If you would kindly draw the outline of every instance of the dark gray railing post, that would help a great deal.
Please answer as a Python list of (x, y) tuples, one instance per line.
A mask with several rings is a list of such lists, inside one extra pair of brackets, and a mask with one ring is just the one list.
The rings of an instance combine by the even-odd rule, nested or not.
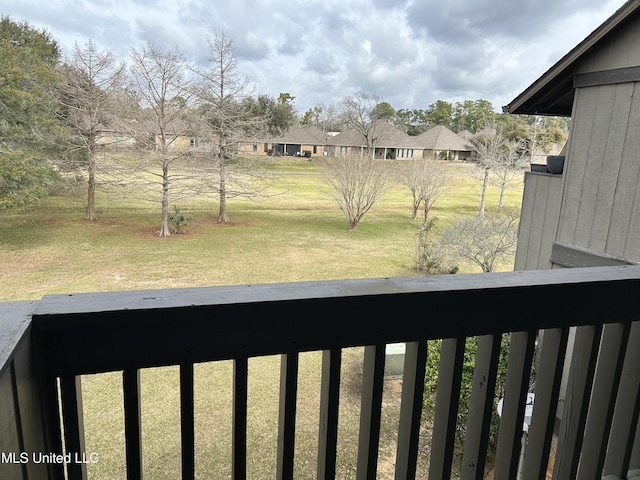
[(434, 420), (432, 434), (431, 451), (429, 467), (429, 478), (440, 479), (449, 479), (451, 475), (460, 392), (466, 337), (444, 339), (442, 343), (436, 395)]
[(477, 341), (477, 352), (473, 374), (471, 393), (464, 450), (461, 471), (463, 480), (483, 478), (487, 452), (489, 432), (494, 405), (495, 388), (501, 345), (501, 334), (480, 336)]
[(589, 402), (589, 411), (585, 427), (584, 438), (577, 480), (587, 480), (593, 477), (593, 472), (602, 472), (604, 464), (607, 446), (617, 395), (620, 380), (630, 331), (630, 323), (617, 323), (604, 326), (599, 351), (599, 356), (594, 377), (594, 385)]
[(245, 357), (234, 359), (233, 378), (232, 449), (232, 480), (242, 480), (246, 479), (247, 469), (247, 407), (248, 383), (248, 359)]
[(294, 467), (295, 429), (298, 374), (298, 366), (299, 356), (297, 352), (281, 355), (280, 389), (279, 404), (279, 413), (278, 438), (276, 479), (281, 480), (292, 479)]
[(505, 382), (505, 392), (496, 451), (495, 478), (516, 478), (518, 471), (522, 444), (523, 424), (527, 400), (528, 389), (537, 332), (533, 331), (512, 332), (511, 336), (507, 372)]
[(545, 479), (550, 456), (550, 450), (553, 438), (556, 415), (565, 356), (567, 347), (569, 328), (545, 330), (542, 334), (540, 359), (536, 369), (536, 387), (534, 407), (534, 413), (529, 429), (527, 451), (524, 467), (524, 480), (530, 480)]
[(85, 443), (81, 384), (81, 376), (77, 376), (65, 375), (60, 380), (63, 421), (64, 425), (66, 454), (70, 456), (71, 460), (67, 465), (67, 471), (69, 480), (87, 480), (87, 470), (86, 463), (78, 461), (86, 452)]
[(142, 451), (141, 418), (140, 379), (140, 373), (139, 369), (128, 369), (123, 372), (123, 392), (124, 406), (126, 463), (127, 479), (130, 480), (142, 479), (143, 475), (142, 468)]
[(194, 415), (194, 376), (193, 363), (180, 364), (180, 405), (181, 427), (181, 446), (182, 468), (182, 480), (193, 480), (195, 477), (195, 438)]
[(381, 344), (365, 346), (364, 357), (359, 436), (357, 470), (356, 475), (357, 480), (376, 480), (382, 400), (384, 377), (385, 345)]
[(337, 437), (339, 405), (340, 383), (340, 374), (342, 353), (340, 347), (329, 350), (324, 350), (322, 354), (321, 391), (319, 422), (318, 457), (317, 480), (334, 480), (336, 472)]
[(553, 476), (554, 479), (575, 478), (579, 462), (589, 402), (602, 330), (602, 325), (588, 325), (577, 328), (569, 374), (569, 386), (563, 411), (563, 416), (558, 437), (558, 444)]
[(402, 385), (402, 391), (398, 435), (395, 475), (395, 480), (411, 480), (416, 478), (416, 470), (418, 454), (418, 446), (420, 426), (423, 406), (423, 399), (427, 352), (427, 341), (406, 343), (405, 358)]

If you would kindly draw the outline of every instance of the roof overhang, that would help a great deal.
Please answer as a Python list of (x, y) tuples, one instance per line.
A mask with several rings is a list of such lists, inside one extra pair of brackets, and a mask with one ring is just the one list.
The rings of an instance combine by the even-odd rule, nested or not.
[(593, 32), (584, 40), (554, 65), (516, 98), (503, 108), (504, 113), (538, 115), (571, 116), (574, 94), (574, 88), (573, 81), (576, 63), (597, 44), (614, 30), (632, 14), (640, 8), (640, 0), (629, 0), (613, 15)]

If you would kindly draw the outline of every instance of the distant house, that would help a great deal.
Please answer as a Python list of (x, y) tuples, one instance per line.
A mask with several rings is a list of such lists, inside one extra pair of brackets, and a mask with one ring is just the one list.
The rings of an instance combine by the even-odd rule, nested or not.
[[(191, 151), (196, 150), (205, 151), (209, 151), (211, 147), (210, 143), (194, 136), (184, 135), (165, 135), (167, 143), (167, 148), (170, 150)], [(158, 133), (155, 137), (155, 142), (156, 150), (160, 149), (162, 145), (162, 137)]]
[(306, 151), (313, 156), (319, 155), (320, 156), (324, 155), (324, 148), (329, 136), (319, 128), (314, 126), (308, 127), (291, 127), (281, 136), (273, 140), (272, 145), (273, 153), (277, 155), (304, 156)]
[[(411, 137), (386, 121), (376, 121), (370, 131), (370, 142), (374, 149), (374, 156), (378, 159), (390, 159), (413, 158), (423, 153), (415, 137)], [(326, 149), (328, 155), (342, 156), (351, 155), (363, 155), (371, 145), (367, 145), (367, 141), (362, 133), (354, 129), (350, 129), (328, 139)]]
[(97, 131), (95, 141), (96, 145), (106, 148), (116, 147), (131, 147), (136, 144), (136, 140), (132, 135), (128, 135), (117, 130), (104, 127), (100, 127)]
[(236, 149), (238, 153), (263, 156), (271, 155), (282, 156), (304, 156), (306, 151), (310, 152), (310, 155), (317, 156), (324, 155), (324, 149), (326, 141), (329, 135), (318, 127), (312, 126), (310, 127), (291, 127), (281, 135), (275, 138), (265, 141), (261, 141), (248, 139), (238, 142)]
[(454, 161), (459, 161), (471, 159), (475, 150), (470, 141), (466, 140), (443, 125), (438, 125), (413, 138), (422, 151), (425, 158), (445, 158)]
[(538, 114), (572, 116), (572, 126), (567, 145), (563, 173), (559, 175), (530, 172), (526, 174), (519, 242), (516, 259), (516, 269), (534, 269), (640, 263), (640, 0), (633, 0), (628, 2), (588, 37), (566, 55), (503, 109), (512, 114)]

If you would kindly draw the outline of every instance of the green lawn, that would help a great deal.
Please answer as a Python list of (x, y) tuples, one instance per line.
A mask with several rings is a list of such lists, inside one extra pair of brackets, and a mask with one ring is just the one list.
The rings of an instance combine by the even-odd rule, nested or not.
[[(0, 254), (4, 272), (0, 280), (0, 301), (39, 298), (48, 293), (62, 293), (295, 281), (416, 275), (412, 268), (419, 222), (410, 218), (410, 199), (408, 191), (398, 185), (365, 216), (357, 232), (350, 232), (342, 214), (328, 196), (316, 162), (287, 159), (285, 165), (276, 165), (271, 168), (294, 173), (281, 173), (271, 197), (251, 200), (237, 198), (229, 201), (230, 226), (214, 223), (217, 204), (212, 198), (194, 198), (177, 203), (184, 213), (193, 219), (184, 234), (161, 239), (156, 236), (160, 218), (159, 204), (123, 198), (120, 191), (112, 189), (98, 189), (97, 200), (100, 218), (97, 222), (83, 222), (85, 200), (83, 190), (54, 196), (22, 213), (2, 214), (3, 227), (0, 231)], [(474, 181), (465, 175), (467, 165), (454, 165), (457, 175), (455, 187), (441, 198), (432, 213), (445, 225), (456, 215), (476, 213), (479, 203), (479, 193)], [(520, 205), (521, 187), (508, 192), (507, 202), (511, 205)], [(497, 205), (497, 189), (489, 191), (489, 209)]]
[[(326, 194), (318, 161), (283, 159), (267, 166), (280, 175), (270, 197), (255, 200), (231, 199), (229, 203), (230, 226), (214, 223), (217, 204), (212, 197), (178, 202), (184, 214), (193, 218), (185, 234), (158, 238), (159, 205), (122, 197), (120, 190), (99, 188), (97, 198), (100, 221), (83, 222), (85, 202), (81, 189), (56, 195), (24, 212), (3, 215), (0, 243), (3, 274), (0, 278), (0, 301), (42, 298), (44, 294), (333, 279), (418, 275), (412, 268), (419, 222), (410, 218), (410, 194), (399, 184), (365, 216), (357, 232), (349, 232), (345, 219)], [(179, 418), (179, 380), (176, 366), (141, 371), (143, 456), (145, 479), (175, 479), (180, 475)], [(196, 464), (197, 478), (226, 478), (230, 475), (231, 361), (195, 365)], [(125, 478), (122, 377), (119, 372), (82, 377), (88, 451), (99, 454), (99, 463), (89, 466), (90, 480)], [(249, 400), (248, 478), (258, 479), (275, 477), (279, 356), (250, 359)], [(296, 478), (315, 478), (315, 456), (318, 426), (320, 352), (301, 354), (296, 445)], [(358, 379), (361, 374), (362, 348), (344, 351), (339, 433), (338, 479), (354, 478), (359, 406)], [(445, 226), (456, 215), (477, 213), (480, 193), (466, 173), (470, 165), (451, 165), (456, 173), (456, 185), (438, 201), (432, 214)], [(380, 479), (393, 476), (394, 432), (397, 427), (399, 380), (386, 380), (380, 455)], [(521, 185), (508, 193), (507, 203), (512, 206), (521, 204)], [(497, 208), (498, 191), (490, 190), (488, 208)]]

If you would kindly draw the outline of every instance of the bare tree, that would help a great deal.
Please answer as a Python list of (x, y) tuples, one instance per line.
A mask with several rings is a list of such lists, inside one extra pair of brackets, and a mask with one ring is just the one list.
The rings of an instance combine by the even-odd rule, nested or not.
[(517, 243), (517, 235), (519, 215), (515, 209), (499, 213), (488, 214), (484, 217), (467, 217), (456, 220), (452, 226), (444, 231), (438, 243), (441, 251), (447, 252), (449, 257), (454, 260), (465, 259), (480, 267), (483, 273), (492, 272), (502, 263), (514, 256)]
[(93, 42), (89, 42), (81, 48), (76, 42), (70, 56), (60, 68), (61, 81), (57, 96), (61, 105), (59, 110), (61, 119), (75, 134), (70, 139), (69, 147), (73, 157), (81, 156), (87, 159), (88, 186), (86, 220), (96, 220), (95, 200), (96, 180), (98, 169), (98, 145), (106, 146), (106, 139), (100, 137), (101, 129), (106, 129), (112, 124), (116, 113), (114, 95), (122, 86), (124, 71), (124, 64), (118, 64), (111, 52), (98, 50)]
[(450, 188), (453, 177), (451, 170), (445, 163), (440, 161), (426, 158), (420, 158), (406, 161), (398, 166), (399, 181), (411, 191), (413, 200), (412, 211), (412, 218), (415, 219), (421, 204), (423, 209), (423, 219), (421, 227), (423, 229), (427, 228), (429, 221), (429, 217), (431, 210), (438, 198)]
[(378, 139), (377, 132), (376, 111), (375, 107), (382, 101), (380, 97), (359, 91), (355, 91), (352, 95), (343, 98), (340, 102), (341, 117), (344, 124), (362, 135), (369, 154), (373, 159), (375, 149), (375, 145)]
[(496, 185), (500, 191), (499, 207), (504, 205), (504, 194), (514, 181), (519, 171), (520, 166), (526, 153), (526, 140), (510, 140), (503, 127), (494, 121), (487, 121), (488, 126), (481, 135), (474, 138), (473, 142), (477, 152), (479, 176), (481, 181), (481, 202), (479, 216), (483, 217), (485, 212), (487, 188), (491, 184)]
[(222, 33), (209, 40), (209, 61), (211, 66), (210, 70), (195, 70), (199, 79), (196, 91), (200, 103), (199, 111), (203, 120), (200, 126), (202, 134), (210, 137), (212, 145), (212, 165), (214, 173), (217, 177), (217, 191), (219, 199), (219, 209), (217, 221), (223, 223), (229, 222), (227, 211), (227, 199), (236, 196), (250, 197), (262, 194), (265, 187), (259, 182), (265, 175), (259, 175), (260, 167), (246, 158), (241, 161), (229, 162), (240, 143), (250, 140), (256, 143), (264, 141), (268, 125), (268, 117), (257, 114), (254, 108), (255, 102), (246, 101), (250, 96), (249, 82), (246, 76), (239, 71), (235, 54), (233, 41)]
[(522, 173), (521, 167), (524, 161), (525, 156), (529, 156), (526, 150), (525, 140), (507, 140), (505, 139), (501, 153), (491, 165), (491, 171), (490, 182), (499, 188), (500, 193), (499, 202), (500, 207), (504, 207), (504, 195), (507, 189), (511, 188), (520, 177)]
[(133, 49), (131, 55), (131, 83), (130, 87), (132, 95), (138, 103), (137, 116), (134, 123), (137, 144), (145, 149), (145, 160), (151, 159), (151, 162), (145, 162), (143, 172), (157, 178), (161, 185), (160, 201), (162, 210), (162, 217), (159, 236), (167, 236), (171, 234), (169, 222), (169, 208), (173, 190), (177, 179), (170, 174), (172, 166), (185, 158), (191, 148), (191, 126), (189, 120), (190, 108), (189, 104), (192, 93), (192, 83), (186, 74), (187, 70), (185, 59), (175, 50), (164, 50), (150, 44), (140, 50)]
[(386, 162), (374, 159), (368, 156), (351, 155), (344, 157), (327, 157), (324, 161), (324, 181), (331, 191), (331, 195), (344, 214), (349, 224), (350, 231), (356, 231), (362, 218), (383, 195), (393, 179), (393, 175)]
[(492, 127), (485, 130), (485, 133), (473, 139), (473, 143), (476, 149), (478, 162), (477, 165), (480, 174), (481, 190), (481, 200), (479, 212), (479, 217), (484, 217), (486, 205), (486, 198), (489, 182), (490, 170), (500, 157), (504, 146), (504, 138), (501, 130)]

